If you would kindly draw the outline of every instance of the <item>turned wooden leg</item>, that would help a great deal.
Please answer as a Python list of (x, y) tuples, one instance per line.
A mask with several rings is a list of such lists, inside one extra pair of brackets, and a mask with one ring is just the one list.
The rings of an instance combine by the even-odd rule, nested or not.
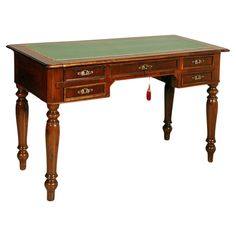
[(27, 143), (27, 139), (28, 119), (28, 103), (26, 97), (28, 93), (22, 86), (18, 85), (17, 86), (18, 90), (16, 94), (18, 98), (16, 102), (16, 117), (18, 136), (18, 148), (19, 150), (17, 156), (19, 160), (20, 164), (20, 169), (22, 170), (26, 169), (26, 160), (28, 159), (28, 155), (27, 148), (28, 148)]
[(168, 78), (165, 85), (165, 114), (163, 130), (164, 132), (164, 138), (165, 140), (169, 140), (170, 138), (170, 134), (172, 130), (172, 125), (171, 127), (172, 120), (171, 122), (172, 110), (174, 97), (174, 93), (175, 89), (171, 84), (171, 78)]
[(46, 126), (46, 143), (47, 165), (47, 172), (45, 176), (47, 179), (45, 182), (45, 186), (47, 190), (47, 200), (52, 201), (54, 200), (55, 190), (57, 187), (58, 183), (56, 179), (57, 177), (57, 158), (58, 152), (59, 138), (59, 134), (60, 130), (58, 116), (59, 118), (59, 112), (56, 110), (59, 108), (59, 104), (48, 104), (48, 109), (47, 116), (48, 118)]
[(218, 91), (216, 87), (218, 85), (208, 85), (210, 86), (207, 91), (209, 94), (207, 98), (207, 105), (206, 109), (207, 117), (207, 137), (206, 141), (207, 141), (206, 149), (208, 153), (208, 160), (209, 162), (213, 162), (213, 155), (216, 149), (215, 144), (216, 140), (215, 139), (215, 131), (217, 115), (218, 107), (218, 103), (216, 93), (217, 95)]

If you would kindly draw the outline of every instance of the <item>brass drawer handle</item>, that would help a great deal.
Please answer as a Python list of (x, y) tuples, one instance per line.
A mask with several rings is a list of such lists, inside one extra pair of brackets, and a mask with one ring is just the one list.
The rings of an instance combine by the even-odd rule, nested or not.
[(78, 94), (81, 95), (86, 95), (91, 93), (92, 91), (93, 93), (93, 89), (89, 88), (91, 89), (87, 88), (83, 88), (83, 89), (77, 91)]
[(92, 69), (91, 71), (87, 70), (82, 70), (84, 71), (77, 72), (77, 75), (82, 76), (87, 76), (93, 74), (93, 73)]
[(144, 71), (148, 70), (152, 68), (152, 65), (144, 64), (142, 65), (137, 68), (141, 70)]
[(192, 76), (192, 79), (196, 81), (203, 79), (204, 79), (205, 76), (200, 74)]
[(192, 64), (198, 65), (204, 63), (206, 61), (203, 59), (196, 59), (192, 61)]

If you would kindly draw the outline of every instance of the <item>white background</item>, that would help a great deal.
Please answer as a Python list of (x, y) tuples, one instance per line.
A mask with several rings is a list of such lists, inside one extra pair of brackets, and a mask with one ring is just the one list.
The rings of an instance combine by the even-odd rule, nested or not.
[[(33, 236), (50, 235), (70, 235), (95, 236), (125, 235), (197, 236), (236, 235), (236, 183), (235, 122), (235, 91), (236, 79), (234, 71), (236, 63), (235, 8), (232, 0), (216, 1), (197, 0), (159, 1), (155, 0), (137, 1), (126, 0), (112, 1), (105, 0), (93, 1), (89, 0), (83, 1), (74, 0), (56, 1), (5, 0), (0, 2), (0, 78), (1, 82), (0, 167), (0, 236), (16, 235)], [(29, 94), (28, 98), (30, 109), (29, 128), (28, 133), (29, 155), (27, 170), (20, 172), (16, 155), (17, 137), (15, 121), (15, 86), (13, 82), (13, 53), (5, 47), (7, 44), (46, 41), (57, 41), (154, 35), (177, 34), (232, 49), (230, 53), (223, 53), (221, 59), (221, 82), (219, 86), (219, 111), (216, 136), (217, 140), (217, 149), (213, 164), (208, 163), (205, 149), (206, 127), (205, 109), (207, 85), (185, 89), (176, 89), (173, 113), (173, 129), (170, 142), (163, 141), (163, 83), (151, 79), (152, 93), (152, 102), (146, 102), (145, 95), (148, 84), (148, 79), (140, 79), (116, 82), (111, 86), (111, 98), (76, 103), (62, 104), (59, 109), (60, 113), (61, 135), (58, 160), (59, 185), (56, 191), (56, 199), (53, 203), (46, 201), (46, 191), (44, 187), (46, 164), (44, 135), (46, 119), (46, 105), (37, 98)]]

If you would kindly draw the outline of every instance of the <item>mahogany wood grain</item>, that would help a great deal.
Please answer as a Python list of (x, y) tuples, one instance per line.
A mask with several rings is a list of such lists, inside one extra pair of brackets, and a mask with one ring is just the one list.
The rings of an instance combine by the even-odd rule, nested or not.
[(26, 169), (26, 162), (29, 156), (27, 150), (28, 147), (27, 142), (28, 119), (28, 102), (26, 98), (26, 97), (28, 93), (22, 86), (18, 85), (17, 86), (18, 90), (16, 94), (18, 97), (16, 104), (16, 118), (18, 134), (18, 143), (19, 141), (18, 148), (19, 150), (17, 156), (20, 162), (20, 169), (22, 170)]

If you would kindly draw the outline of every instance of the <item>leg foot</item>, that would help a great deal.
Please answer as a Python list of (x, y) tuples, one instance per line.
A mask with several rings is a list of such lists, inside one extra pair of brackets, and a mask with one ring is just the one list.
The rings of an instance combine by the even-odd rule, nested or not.
[(57, 174), (53, 175), (47, 174), (44, 176), (48, 179), (45, 182), (45, 186), (47, 190), (47, 200), (49, 201), (53, 201), (55, 196), (55, 191), (58, 185), (58, 183), (56, 179), (57, 178)]
[(217, 116), (218, 107), (218, 103), (216, 93), (217, 95), (218, 91), (216, 87), (218, 85), (210, 85), (210, 86), (207, 91), (209, 94), (207, 98), (207, 105), (206, 109), (207, 117), (207, 137), (206, 142), (207, 140), (206, 150), (208, 154), (208, 160), (209, 162), (213, 162), (213, 156), (216, 149), (215, 144), (216, 140), (215, 139), (215, 131)]
[(171, 120), (173, 104), (174, 97), (174, 93), (175, 89), (171, 84), (171, 77), (167, 78), (165, 86), (165, 114), (163, 130), (164, 132), (164, 138), (165, 140), (169, 140), (170, 138), (170, 134), (172, 130), (172, 126), (171, 125), (172, 121)]
[(22, 86), (18, 85), (17, 86), (18, 90), (16, 94), (18, 98), (16, 102), (16, 117), (18, 136), (18, 148), (19, 150), (17, 156), (19, 160), (20, 164), (20, 169), (22, 170), (26, 169), (26, 162), (29, 156), (27, 150), (28, 146), (27, 145), (27, 139), (28, 119), (28, 102), (26, 98), (26, 97), (28, 93)]
[(164, 121), (165, 125), (163, 126), (164, 136), (164, 140), (169, 140), (170, 138), (170, 134), (172, 130), (172, 128), (171, 123), (173, 122), (170, 122)]
[(208, 153), (208, 162), (213, 162), (213, 157), (214, 153), (216, 150), (215, 143), (214, 145), (215, 141), (213, 140), (208, 140), (207, 142), (209, 143), (206, 145), (206, 149)]
[(48, 104), (48, 108), (49, 110), (47, 113), (48, 121), (47, 119), (46, 130), (46, 141), (47, 163), (47, 172), (45, 176), (47, 179), (45, 182), (45, 186), (47, 190), (47, 200), (49, 201), (53, 201), (54, 199), (55, 193), (58, 183), (56, 179), (57, 177), (57, 158), (58, 152), (59, 138), (59, 134), (60, 130), (58, 116), (59, 118), (59, 112), (56, 110), (59, 108), (59, 104)]

